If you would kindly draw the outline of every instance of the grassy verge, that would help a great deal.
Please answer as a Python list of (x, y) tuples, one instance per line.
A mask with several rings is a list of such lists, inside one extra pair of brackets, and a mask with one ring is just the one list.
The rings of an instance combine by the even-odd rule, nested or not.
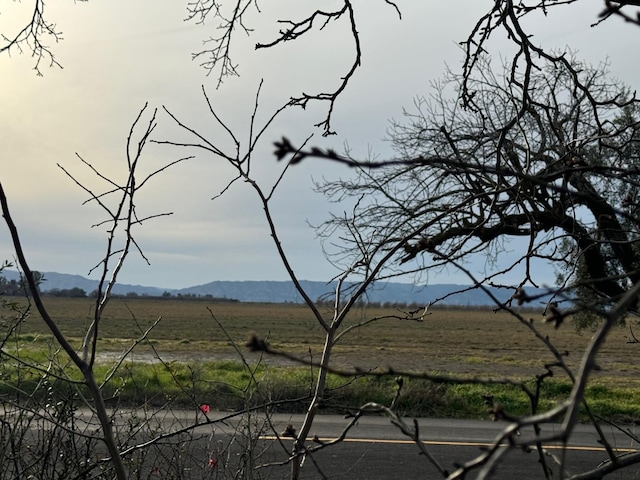
[[(155, 364), (126, 362), (113, 374), (109, 365), (98, 365), (96, 372), (100, 379), (111, 378), (104, 386), (105, 396), (111, 404), (155, 407), (172, 403), (175, 407), (196, 409), (205, 403), (215, 410), (238, 410), (246, 407), (276, 402), (275, 410), (281, 412), (300, 413), (306, 410), (311, 393), (313, 372), (310, 368), (254, 365), (248, 368), (239, 362), (223, 361), (190, 364), (177, 362)], [(395, 406), (396, 412), (408, 416), (463, 418), (490, 418), (483, 398), (489, 394), (511, 415), (522, 415), (530, 413), (530, 401), (519, 387), (508, 385), (444, 384), (421, 379), (404, 379), (402, 393)], [(71, 383), (79, 377), (73, 369), (60, 367), (59, 359), (48, 367), (49, 373), (3, 360), (0, 370), (0, 396), (15, 397), (18, 391), (26, 398), (32, 394), (47, 395), (51, 404), (60, 399), (86, 395), (83, 386)], [(343, 414), (357, 409), (369, 401), (389, 406), (397, 391), (397, 383), (393, 377), (370, 377), (348, 378), (330, 375), (328, 393), (321, 407), (323, 412)], [(593, 413), (614, 420), (631, 420), (640, 418), (640, 392), (636, 389), (592, 384), (587, 390), (587, 400)], [(546, 380), (539, 411), (547, 410), (568, 397), (571, 387), (567, 381)]]

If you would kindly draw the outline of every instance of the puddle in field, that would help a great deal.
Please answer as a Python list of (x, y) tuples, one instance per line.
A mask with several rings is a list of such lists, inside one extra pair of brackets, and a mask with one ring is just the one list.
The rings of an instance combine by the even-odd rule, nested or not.
[[(240, 362), (241, 360), (236, 352), (198, 352), (181, 352), (161, 353), (161, 360), (155, 355), (149, 352), (129, 354), (124, 362), (134, 362), (151, 364), (165, 362), (195, 363), (211, 361), (229, 361)], [(360, 356), (357, 360), (350, 357), (344, 358), (334, 358), (334, 367), (345, 368), (351, 368), (355, 366), (365, 370), (377, 368), (385, 368), (402, 366), (407, 369), (424, 369), (425, 364), (421, 362), (407, 362), (407, 358), (381, 358), (377, 357), (367, 358)], [(295, 362), (289, 359), (273, 356), (262, 356), (258, 353), (245, 352), (245, 359), (250, 365), (260, 362), (267, 365), (280, 366), (300, 366), (301, 362)], [(105, 364), (117, 362), (123, 353), (117, 352), (99, 352), (97, 356), (97, 362)], [(467, 371), (458, 366), (440, 362), (436, 363), (430, 362), (429, 366), (442, 371), (457, 372)], [(477, 373), (472, 370), (466, 373)]]
[[(160, 358), (152, 353), (133, 353), (128, 354), (125, 362), (145, 363), (149, 364), (165, 362), (193, 363), (215, 361), (232, 361), (241, 362), (240, 357), (234, 353), (183, 352), (165, 353), (161, 353)], [(253, 364), (259, 362), (270, 365), (295, 365), (294, 361), (278, 357), (262, 357), (257, 353), (250, 352), (245, 354), (245, 358), (248, 363)], [(120, 360), (122, 352), (100, 352), (96, 354), (96, 361), (99, 363), (114, 363)]]
[[(387, 352), (365, 355), (361, 352), (357, 355), (335, 356), (333, 366), (339, 368), (352, 368), (356, 367), (365, 370), (379, 368), (389, 368), (419, 371), (433, 370), (451, 373), (481, 375), (486, 373), (486, 365), (470, 365), (445, 359), (426, 358), (419, 355), (414, 355), (409, 358), (405, 355), (398, 354), (394, 355)], [(228, 361), (241, 362), (241, 357), (234, 351), (222, 352), (184, 351), (182, 352), (173, 352), (161, 353), (161, 360), (151, 352), (133, 352), (128, 355), (125, 362), (134, 362), (151, 364), (165, 362), (195, 363), (215, 361)], [(243, 352), (246, 361), (253, 365), (259, 362), (267, 365), (280, 366), (298, 366), (302, 363), (276, 356), (263, 355), (259, 353)], [(535, 367), (529, 367), (493, 365), (492, 369), (495, 374), (506, 374), (530, 375), (539, 372)], [(98, 352), (97, 357), (97, 363), (110, 364), (116, 363), (122, 357), (122, 352)]]

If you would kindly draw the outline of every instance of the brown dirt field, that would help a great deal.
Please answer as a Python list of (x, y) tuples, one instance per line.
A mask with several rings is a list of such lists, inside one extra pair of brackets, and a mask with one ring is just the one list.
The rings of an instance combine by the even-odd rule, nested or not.
[[(335, 349), (334, 365), (339, 367), (382, 368), (475, 375), (486, 377), (526, 377), (545, 372), (544, 365), (555, 360), (547, 348), (523, 322), (505, 312), (495, 313), (489, 310), (445, 310), (434, 310), (420, 322), (395, 318), (386, 318), (352, 331), (344, 337)], [(267, 339), (273, 348), (307, 359), (319, 360), (323, 341), (322, 330), (306, 306), (286, 304), (214, 303), (203, 301), (140, 299), (114, 299), (107, 309), (100, 329), (101, 351), (106, 353), (103, 358), (114, 357), (155, 320), (163, 317), (149, 337), (164, 359), (188, 361), (238, 359), (231, 341), (241, 346), (244, 354), (251, 360), (258, 360), (258, 354), (250, 354), (243, 346), (252, 334)], [(616, 386), (640, 386), (640, 366), (637, 361), (640, 345), (627, 343), (628, 329), (620, 328), (613, 331), (597, 359), (600, 369), (593, 379)], [(533, 320), (533, 326), (561, 352), (569, 352), (566, 361), (575, 372), (592, 332), (576, 332), (569, 323), (556, 330), (552, 325), (543, 323), (542, 313), (527, 313), (524, 318)], [(47, 298), (46, 304), (64, 332), (78, 343), (91, 319), (92, 300)], [(346, 320), (345, 327), (376, 317), (394, 316), (402, 318), (403, 313), (393, 309), (370, 308), (355, 310)], [(43, 321), (35, 314), (20, 328), (20, 334), (47, 334)], [(154, 358), (150, 347), (138, 346), (133, 359), (148, 360)], [(280, 358), (267, 358), (268, 363), (283, 364), (292, 363)], [(331, 320), (331, 310), (322, 311), (325, 320)]]

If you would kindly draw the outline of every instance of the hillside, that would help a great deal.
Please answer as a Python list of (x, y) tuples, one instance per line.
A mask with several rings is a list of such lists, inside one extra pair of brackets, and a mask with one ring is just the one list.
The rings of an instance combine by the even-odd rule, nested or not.
[[(114, 286), (113, 293), (123, 295), (129, 293), (147, 296), (159, 296), (166, 292), (175, 295), (193, 295), (232, 299), (245, 302), (286, 303), (302, 303), (302, 297), (295, 289), (292, 282), (284, 281), (216, 281), (205, 284), (179, 289), (169, 289), (138, 285), (118, 284)], [(450, 305), (465, 306), (480, 306), (493, 304), (490, 299), (482, 290), (468, 290), (468, 286), (452, 284), (436, 284), (425, 286), (389, 282), (375, 284), (367, 293), (367, 300), (371, 302), (425, 305), (450, 294), (442, 303)], [(89, 293), (97, 288), (99, 282), (81, 276), (52, 272), (44, 272), (46, 281), (40, 286), (43, 291), (80, 288)], [(302, 285), (313, 300), (324, 298), (329, 299), (335, 290), (335, 285), (316, 281), (301, 281)], [(507, 300), (514, 290), (490, 288), (491, 292), (501, 301)], [(6, 270), (1, 274), (10, 280), (18, 278), (18, 272)], [(543, 292), (535, 289), (526, 289), (531, 296)]]

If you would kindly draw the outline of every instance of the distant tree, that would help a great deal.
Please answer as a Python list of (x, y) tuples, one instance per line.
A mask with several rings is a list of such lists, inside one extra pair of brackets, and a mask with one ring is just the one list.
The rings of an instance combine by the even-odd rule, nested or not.
[(73, 298), (82, 297), (86, 297), (86, 293), (83, 289), (76, 287), (68, 289), (63, 289), (55, 288), (50, 290), (46, 292), (45, 296), (58, 297), (64, 297)]
[(70, 297), (85, 297), (87, 296), (85, 290), (82, 289), (78, 287), (74, 287), (70, 289), (68, 289), (67, 294)]
[[(26, 289), (26, 283), (22, 277), (18, 280), (13, 279), (9, 280), (4, 276), (0, 275), (0, 295), (16, 296), (31, 295), (27, 287)], [(41, 283), (45, 281), (44, 275), (40, 272), (34, 270), (32, 273), (35, 285), (39, 288)]]
[(25, 289), (21, 282), (17, 281), (14, 279), (9, 280), (4, 277), (0, 277), (0, 294), (8, 296), (20, 296), (25, 294)]

